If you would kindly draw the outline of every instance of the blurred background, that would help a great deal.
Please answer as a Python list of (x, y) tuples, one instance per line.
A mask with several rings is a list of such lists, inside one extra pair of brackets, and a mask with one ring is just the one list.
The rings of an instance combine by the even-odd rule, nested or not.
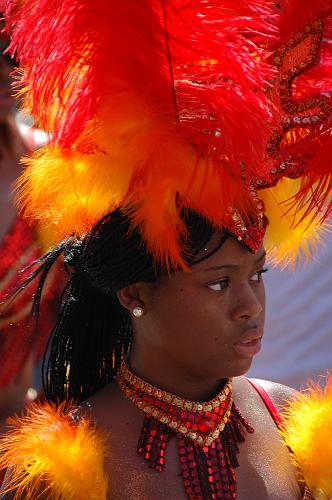
[(328, 235), (310, 263), (298, 265), (294, 270), (289, 269), (281, 270), (268, 265), (269, 271), (264, 276), (266, 290), (267, 310), (264, 336), (262, 344), (262, 350), (255, 358), (248, 376), (276, 381), (300, 389), (308, 379), (314, 378), (317, 382), (320, 375), (325, 375), (328, 368), (332, 374), (332, 235)]

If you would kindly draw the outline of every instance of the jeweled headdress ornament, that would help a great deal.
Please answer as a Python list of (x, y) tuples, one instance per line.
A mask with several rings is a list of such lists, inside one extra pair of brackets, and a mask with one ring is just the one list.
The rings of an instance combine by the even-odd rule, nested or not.
[[(182, 215), (187, 209), (197, 212), (218, 228), (227, 228), (255, 252), (261, 241), (266, 227), (266, 213), (271, 223), (270, 246), (279, 245), (278, 259), (297, 253), (299, 243), (314, 241), (318, 233), (318, 226), (330, 212), (331, 166), (329, 161), (331, 108), (330, 85), (330, 1), (289, 2), (251, 1), (156, 0), (115, 2), (108, 0), (8, 0), (6, 9), (7, 29), (13, 38), (9, 50), (19, 59), (21, 93), (25, 106), (52, 137), (51, 143), (26, 160), (27, 168), (19, 183), (19, 202), (25, 214), (52, 229), (57, 241), (72, 234), (83, 235), (104, 215), (118, 209), (130, 219), (131, 229), (138, 228), (150, 254), (169, 269), (186, 267), (187, 231)], [(278, 203), (287, 200), (287, 206)]]

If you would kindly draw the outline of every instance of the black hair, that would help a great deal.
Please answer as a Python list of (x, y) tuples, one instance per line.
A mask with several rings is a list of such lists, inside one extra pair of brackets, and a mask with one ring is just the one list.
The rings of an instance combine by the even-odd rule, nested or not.
[[(62, 298), (61, 308), (47, 345), (43, 366), (43, 382), (46, 398), (51, 401), (61, 401), (67, 399), (72, 399), (79, 403), (109, 383), (116, 374), (122, 358), (129, 350), (132, 336), (131, 322), (129, 314), (121, 305), (116, 296), (118, 290), (136, 282), (154, 282), (166, 272), (164, 268), (155, 264), (146, 249), (138, 230), (130, 229), (129, 219), (117, 210), (102, 219), (87, 237), (78, 240), (73, 237), (59, 245), (41, 259), (39, 268), (29, 277), (30, 281), (39, 276), (39, 281), (34, 300), (34, 312), (37, 317), (43, 288), (48, 271), (62, 253), (64, 257), (64, 265), (69, 276)], [(182, 214), (188, 230), (188, 239), (185, 246), (191, 250), (185, 258), (189, 265), (197, 262), (197, 255), (201, 255), (199, 261), (214, 253), (221, 245), (228, 235), (225, 231), (212, 251), (204, 248), (216, 230), (207, 221), (194, 212), (188, 211)]]

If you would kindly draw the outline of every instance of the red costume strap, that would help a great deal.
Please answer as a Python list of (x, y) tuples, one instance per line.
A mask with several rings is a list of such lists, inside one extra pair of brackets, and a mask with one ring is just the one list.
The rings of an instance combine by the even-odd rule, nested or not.
[[(263, 401), (271, 416), (277, 427), (280, 428), (283, 422), (279, 412), (268, 394), (265, 390), (256, 379), (247, 379), (249, 383), (253, 386)], [(309, 489), (305, 485), (303, 496), (303, 500), (313, 500), (313, 497)]]
[(254, 379), (247, 379), (250, 384), (252, 385), (259, 395), (260, 396), (269, 412), (277, 427), (280, 428), (282, 424), (282, 419), (276, 407), (272, 401), (270, 397), (263, 387)]

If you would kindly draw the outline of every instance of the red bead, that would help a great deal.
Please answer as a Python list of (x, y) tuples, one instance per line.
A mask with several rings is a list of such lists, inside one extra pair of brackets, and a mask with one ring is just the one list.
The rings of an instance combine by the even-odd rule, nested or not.
[(197, 421), (198, 425), (198, 430), (203, 433), (208, 433), (211, 429), (211, 423), (212, 423), (210, 419), (206, 417), (202, 417), (201, 419)]

